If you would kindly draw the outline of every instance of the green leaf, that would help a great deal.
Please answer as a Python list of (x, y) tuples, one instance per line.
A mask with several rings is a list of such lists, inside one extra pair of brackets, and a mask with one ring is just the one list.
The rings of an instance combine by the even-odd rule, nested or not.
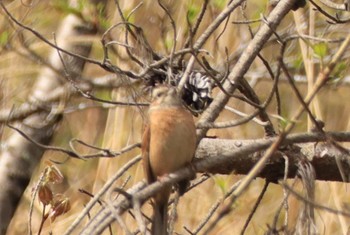
[(339, 75), (344, 74), (349, 65), (349, 63), (345, 63), (344, 61), (341, 62), (336, 64), (334, 71), (335, 74), (339, 76)]
[(227, 184), (226, 180), (225, 180), (221, 177), (215, 176), (217, 177), (213, 177), (214, 180), (216, 185), (218, 185), (221, 190), (223, 194), (225, 194), (227, 190)]
[(101, 91), (97, 91), (94, 95), (100, 98), (101, 99), (110, 100), (112, 99), (111, 94), (112, 93), (108, 90), (99, 90)]
[(226, 5), (226, 0), (214, 0), (213, 5), (214, 3), (214, 6), (220, 10), (224, 9)]
[(282, 130), (284, 130), (288, 124), (289, 123), (288, 120), (284, 119), (280, 119), (280, 126)]
[[(53, 3), (53, 7), (62, 12), (66, 14), (66, 15), (71, 14), (73, 14), (79, 16), (81, 15), (81, 10), (80, 10), (77, 8), (71, 7), (69, 3), (66, 1), (56, 1)], [(77, 4), (80, 5), (81, 7), (81, 4)]]
[(134, 24), (136, 20), (135, 18), (135, 14), (133, 13), (134, 14), (130, 14), (132, 13), (132, 9), (127, 9), (123, 10), (124, 17), (126, 18), (127, 22)]
[(165, 39), (165, 47), (169, 50), (173, 47), (174, 43), (173, 39), (172, 38), (169, 38)]
[(190, 5), (188, 9), (187, 14), (189, 21), (191, 24), (194, 23), (195, 19), (196, 15), (197, 16), (199, 12), (199, 8), (198, 7), (194, 5)]
[(105, 12), (105, 5), (100, 3), (100, 4), (97, 5), (98, 14), (98, 18), (100, 26), (101, 28), (106, 30), (107, 29), (110, 27), (110, 24), (104, 12)]
[(303, 68), (304, 62), (303, 64), (303, 59), (301, 55), (298, 56), (293, 60), (292, 65), (295, 70), (299, 70)]
[(337, 63), (332, 73), (332, 75), (329, 81), (333, 84), (336, 84), (341, 81), (344, 77), (346, 73), (350, 63), (342, 61), (338, 63)]
[(280, 130), (283, 131), (291, 121), (291, 120), (288, 119), (282, 116), (274, 114), (272, 114), (273, 117), (277, 119), (278, 119), (279, 123)]
[(324, 58), (327, 54), (328, 50), (328, 47), (326, 43), (317, 43), (319, 44), (315, 44), (313, 47), (314, 52), (316, 56), (320, 58)]
[(5, 31), (1, 33), (0, 36), (0, 46), (5, 46), (8, 42), (9, 37), (9, 33), (6, 31)]
[(81, 12), (81, 10), (82, 12), (84, 8), (89, 5), (93, 5), (91, 3), (86, 0), (79, 0), (77, 6), (77, 10)]

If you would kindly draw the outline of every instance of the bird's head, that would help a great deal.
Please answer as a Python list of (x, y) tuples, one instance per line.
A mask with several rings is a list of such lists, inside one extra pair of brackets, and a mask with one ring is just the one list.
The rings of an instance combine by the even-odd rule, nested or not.
[(182, 102), (179, 96), (175, 87), (174, 87), (162, 85), (157, 87), (152, 91), (152, 99), (151, 108), (154, 107), (160, 106), (161, 107), (177, 107), (182, 105)]

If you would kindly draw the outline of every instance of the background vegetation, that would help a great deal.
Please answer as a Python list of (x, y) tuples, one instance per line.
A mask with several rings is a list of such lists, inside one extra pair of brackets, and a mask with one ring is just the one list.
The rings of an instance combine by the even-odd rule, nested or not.
[[(133, 79), (120, 72), (114, 72), (98, 63), (87, 62), (78, 76), (67, 76), (78, 63), (69, 57), (63, 57), (65, 68), (59, 59), (53, 61), (49, 59), (52, 54), (60, 54), (53, 47), (71, 43), (81, 45), (92, 43), (91, 51), (85, 56), (100, 62), (106, 59), (101, 41), (102, 37), (109, 42), (109, 61), (123, 70), (138, 73), (143, 69), (128, 56), (124, 42), (126, 27), (118, 11), (118, 5), (129, 23), (140, 27), (152, 50), (165, 57), (171, 55), (173, 49), (178, 50), (182, 49), (203, 7), (207, 3), (205, 14), (192, 41), (194, 43), (217, 17), (230, 3), (224, 0), (161, 1), (168, 13), (155, 1), (89, 1), (85, 0), (69, 1), (63, 0), (41, 1), (8, 1), (2, 1), (0, 20), (0, 135), (1, 146), (4, 150), (15, 131), (5, 124), (17, 125), (21, 130), (32, 113), (28, 112), (22, 117), (14, 118), (16, 110), (23, 110), (23, 104), (31, 103), (35, 114), (39, 109), (62, 119), (55, 124), (53, 138), (47, 144), (68, 149), (73, 148), (70, 144), (73, 139), (116, 152), (140, 141), (146, 110), (144, 106), (119, 105), (98, 102), (92, 97), (85, 97), (90, 94), (101, 99), (123, 102), (150, 102), (145, 90), (146, 78)], [(282, 74), (278, 83), (280, 101), (274, 96), (266, 111), (278, 135), (292, 122), (292, 118), (301, 104), (281, 68), (279, 62), (281, 43), (280, 38), (287, 41), (283, 57), (284, 63), (303, 97), (310, 91), (319, 75), (329, 64), (349, 33), (348, 12), (343, 2), (333, 2), (339, 9), (325, 5), (320, 0), (315, 3), (308, 1), (305, 6), (286, 15), (259, 53), (264, 59), (255, 58), (243, 75), (262, 102), (268, 97), (278, 73)], [(61, 151), (46, 150), (38, 165), (34, 166), (30, 182), (23, 194), (7, 230), (7, 234), (28, 234), (29, 217), (33, 233), (37, 233), (41, 225), (43, 209), (42, 203), (35, 199), (32, 213), (30, 208), (36, 186), (49, 162), (57, 167), (64, 177), (63, 182), (51, 186), (54, 194), (61, 193), (69, 198), (71, 209), (54, 220), (48, 219), (43, 226), (42, 234), (63, 234), (82, 211), (93, 195), (127, 162), (141, 152), (138, 147), (117, 156), (93, 157), (83, 160), (72, 157)], [(230, 73), (239, 59), (274, 7), (274, 1), (243, 1), (217, 29), (210, 34), (201, 53), (215, 70), (224, 73), (227, 68)], [(203, 183), (192, 189), (180, 199), (174, 231), (181, 234), (187, 234), (185, 227), (193, 232), (218, 201), (219, 208), (199, 234), (203, 233), (229, 201), (222, 198), (244, 175), (230, 174), (213, 174)], [(342, 58), (336, 61), (335, 67), (310, 107), (315, 117), (323, 121), (326, 131), (349, 131), (350, 125), (348, 115), (350, 107), (347, 103), (349, 96), (349, 49), (345, 49)], [(302, 218), (300, 214), (304, 206), (301, 199), (291, 196), (287, 198), (288, 210), (283, 210), (275, 226), (273, 221), (288, 192), (281, 184), (270, 183), (246, 230), (245, 234), (262, 234), (272, 232), (271, 228), (278, 229), (280, 233), (299, 233), (295, 229)], [(315, 231), (320, 234), (349, 234), (349, 204), (347, 183), (342, 182), (316, 181), (314, 202), (348, 214), (333, 213), (326, 209), (315, 209)], [(267, 180), (257, 177), (232, 205), (232, 211), (219, 220), (209, 234), (240, 234)], [(266, 132), (262, 126), (253, 121), (222, 129), (211, 128), (206, 135), (218, 138), (240, 140), (265, 138)], [(47, 102), (42, 106), (33, 101), (40, 77), (44, 76), (49, 69), (57, 80), (55, 88), (68, 86), (73, 92), (65, 91), (50, 107)], [(115, 182), (101, 202), (105, 206), (117, 196), (114, 187), (130, 188), (143, 178), (142, 166), (139, 161)], [(67, 36), (62, 43), (59, 38), (66, 26), (63, 21), (72, 16), (81, 20), (90, 31), (85, 34)], [(153, 59), (141, 36), (137, 40), (129, 42), (131, 46), (131, 53), (148, 65), (152, 63)], [(292, 132), (296, 133), (312, 131), (313, 121), (304, 114), (296, 122)], [(227, 105), (247, 114), (254, 112), (254, 108), (241, 100), (232, 97)], [(75, 141), (71, 144), (80, 155), (93, 154), (101, 151)], [(134, 232), (140, 227), (129, 213), (121, 217), (130, 231)], [(216, 121), (236, 120), (243, 117), (224, 109)], [(286, 181), (290, 185), (294, 183), (294, 190), (301, 193), (306, 191), (304, 182), (292, 178)], [(127, 233), (118, 221), (111, 224), (112, 234)], [(152, 212), (149, 203), (144, 203), (143, 212), (150, 216)], [(84, 83), (80, 88), (85, 92), (77, 92), (76, 83), (69, 79)], [(39, 96), (49, 98), (56, 90), (52, 89)], [(102, 207), (96, 204), (89, 214), (93, 215)], [(49, 44), (33, 32), (38, 32), (54, 45)], [(212, 98), (221, 93), (220, 89), (214, 88)], [(174, 31), (172, 19), (176, 26), (176, 45), (174, 41)], [(320, 5), (329, 15), (315, 9)], [(189, 52), (183, 57), (187, 63), (191, 56)], [(8, 14), (30, 29), (17, 24)], [(203, 70), (197, 62), (194, 68)], [(267, 71), (268, 65), (275, 77)], [(205, 174), (197, 173), (197, 179)], [(246, 94), (236, 91), (241, 97)], [(200, 113), (196, 120), (202, 119)], [(84, 226), (88, 218), (80, 226)]]

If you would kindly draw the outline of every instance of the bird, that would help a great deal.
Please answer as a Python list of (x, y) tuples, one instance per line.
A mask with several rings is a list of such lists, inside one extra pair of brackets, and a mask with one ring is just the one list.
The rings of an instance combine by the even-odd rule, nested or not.
[[(185, 166), (190, 164), (194, 156), (196, 148), (196, 130), (194, 120), (192, 114), (184, 107), (175, 87), (164, 85), (160, 85), (153, 89), (151, 103), (148, 112), (148, 123), (145, 128), (144, 132), (142, 136), (141, 148), (144, 170), (146, 178), (149, 184), (154, 182), (171, 173)], [(167, 222), (168, 218), (167, 211), (168, 203), (171, 192), (172, 186), (167, 186), (153, 196), (153, 214), (151, 230), (152, 235), (167, 235)], [(188, 180), (180, 183), (179, 187), (180, 195), (184, 193)]]

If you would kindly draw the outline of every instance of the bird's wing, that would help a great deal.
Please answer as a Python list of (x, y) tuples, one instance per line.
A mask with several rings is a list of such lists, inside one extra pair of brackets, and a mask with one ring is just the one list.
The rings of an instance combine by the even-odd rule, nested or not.
[(151, 169), (149, 156), (150, 148), (150, 138), (151, 134), (150, 127), (148, 124), (145, 129), (142, 137), (141, 148), (143, 163), (144, 173), (146, 176), (148, 183), (150, 183), (156, 181), (156, 180), (153, 173)]

